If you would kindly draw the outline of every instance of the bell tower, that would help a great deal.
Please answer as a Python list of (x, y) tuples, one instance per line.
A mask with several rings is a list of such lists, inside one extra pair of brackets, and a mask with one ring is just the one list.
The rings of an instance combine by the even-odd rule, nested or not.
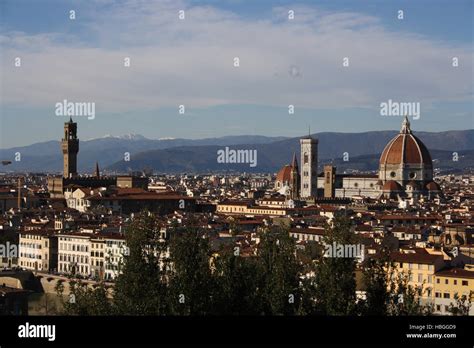
[(64, 124), (64, 138), (62, 139), (63, 165), (63, 178), (69, 178), (77, 176), (77, 154), (79, 150), (79, 140), (77, 137), (77, 123), (73, 122), (71, 117), (70, 120)]
[(301, 181), (300, 194), (300, 198), (313, 198), (317, 196), (317, 186), (318, 148), (318, 140), (313, 138), (309, 135), (301, 139), (300, 138), (301, 156), (301, 176), (300, 183)]

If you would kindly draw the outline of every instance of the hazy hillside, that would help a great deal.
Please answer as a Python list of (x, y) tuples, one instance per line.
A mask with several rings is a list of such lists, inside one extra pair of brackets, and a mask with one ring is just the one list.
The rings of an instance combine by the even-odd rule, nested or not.
[[(151, 140), (138, 135), (130, 135), (121, 137), (107, 137), (80, 142), (80, 151), (78, 157), (78, 164), (80, 172), (92, 172), (97, 160), (101, 167), (113, 171), (126, 172), (130, 170), (141, 170), (145, 168), (151, 168), (159, 172), (208, 171), (232, 170), (258, 172), (273, 172), (290, 161), (294, 152), (299, 155), (299, 138), (271, 137), (247, 135), (195, 140), (185, 139), (173, 139)], [(361, 133), (348, 133), (326, 132), (312, 135), (319, 140), (319, 155), (320, 163), (333, 161), (341, 168), (350, 168), (364, 170), (374, 169), (378, 158), (384, 147), (398, 131), (377, 131)], [(34, 171), (57, 172), (62, 171), (62, 155), (59, 141), (50, 141), (23, 147), (0, 150), (0, 159), (13, 161), (11, 165), (0, 167), (5, 171)], [(458, 169), (469, 166), (472, 153), (467, 150), (474, 150), (474, 130), (435, 132), (414, 132), (431, 151), (435, 160), (436, 150), (443, 150), (440, 154), (443, 158), (455, 151), (460, 153), (464, 151), (467, 158), (452, 165)], [(251, 169), (248, 164), (225, 165), (217, 163), (217, 151), (227, 146), (236, 149), (247, 149), (258, 150), (258, 165)], [(125, 152), (131, 153), (131, 162), (123, 162)], [(15, 152), (21, 152), (21, 162), (14, 162)], [(350, 162), (342, 162), (342, 156), (346, 151), (349, 155)]]

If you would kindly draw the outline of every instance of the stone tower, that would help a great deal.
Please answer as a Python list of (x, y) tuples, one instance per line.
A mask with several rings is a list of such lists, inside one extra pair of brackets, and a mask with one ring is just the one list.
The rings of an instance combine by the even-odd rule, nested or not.
[(324, 168), (324, 197), (327, 198), (333, 198), (335, 195), (335, 185), (336, 171), (336, 167), (335, 167), (331, 165), (325, 165)]
[(300, 195), (301, 198), (312, 198), (317, 196), (317, 174), (318, 159), (317, 155), (318, 145), (318, 140), (313, 138), (309, 135), (301, 139), (300, 138), (301, 156), (301, 173), (300, 177), (301, 182)]
[(79, 140), (77, 137), (77, 123), (73, 122), (71, 117), (70, 120), (64, 124), (64, 138), (62, 139), (63, 165), (63, 178), (69, 178), (77, 176), (77, 154), (79, 150)]

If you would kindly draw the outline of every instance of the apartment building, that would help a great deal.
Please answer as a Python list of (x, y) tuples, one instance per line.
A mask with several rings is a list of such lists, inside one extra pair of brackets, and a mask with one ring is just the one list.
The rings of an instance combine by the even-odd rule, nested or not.
[(453, 268), (439, 271), (435, 274), (434, 281), (434, 297), (435, 313), (445, 315), (451, 314), (448, 310), (450, 304), (456, 303), (455, 297), (456, 293), (460, 297), (465, 295), (470, 299), (473, 304), (470, 309), (469, 315), (474, 315), (474, 265), (465, 265), (465, 268)]
[(91, 235), (84, 233), (69, 233), (67, 234), (58, 235), (58, 269), (59, 273), (80, 275), (88, 278), (91, 274)]
[(19, 232), (19, 266), (24, 269), (43, 272), (52, 272), (56, 271), (58, 266), (57, 261), (58, 246), (57, 238), (54, 234), (41, 230), (32, 230), (28, 231)]
[(90, 263), (91, 261), (91, 275), (95, 278), (99, 278), (97, 279), (103, 280), (105, 276), (106, 250), (106, 242), (104, 238), (99, 237), (91, 238), (91, 252), (90, 257), (91, 255)]
[(433, 303), (433, 293), (435, 277), (435, 273), (441, 270), (446, 266), (442, 255), (433, 255), (420, 248), (421, 249), (413, 249), (394, 252), (390, 254), (394, 267), (392, 277), (396, 278), (401, 272), (409, 277), (409, 285), (423, 289), (422, 290), (422, 302), (427, 303)]

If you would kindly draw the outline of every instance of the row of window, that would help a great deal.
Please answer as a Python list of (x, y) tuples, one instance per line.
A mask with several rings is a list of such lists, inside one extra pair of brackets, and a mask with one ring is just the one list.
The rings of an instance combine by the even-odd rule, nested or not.
[(42, 270), (42, 263), (26, 261), (20, 261), (20, 267), (23, 267), (33, 269)]
[[(42, 259), (42, 255), (41, 254), (31, 253), (26, 253), (20, 252), (20, 257), (24, 258), (37, 259)], [(47, 255), (46, 253), (45, 257), (47, 260)]]
[[(469, 284), (468, 280), (462, 280), (461, 283), (462, 286), (468, 286)], [(457, 279), (453, 279), (453, 285), (458, 285), (458, 281)], [(450, 283), (449, 280), (450, 279), (445, 279), (444, 282), (446, 285)], [(439, 278), (437, 278), (436, 283), (439, 284), (441, 283), (441, 279)]]
[(62, 272), (72, 272), (74, 268), (74, 273), (78, 273), (87, 275), (91, 274), (89, 272), (89, 266), (85, 265), (76, 265), (76, 266), (69, 264), (59, 264), (59, 271)]
[[(418, 274), (418, 276), (416, 278), (419, 283), (422, 283), (424, 280), (423, 274)], [(432, 284), (432, 275), (428, 275), (427, 279), (427, 283), (430, 284)], [(411, 281), (414, 281), (415, 278), (414, 274), (410, 274), (409, 276), (409, 280)]]
[(103, 249), (104, 247), (104, 243), (92, 243), (92, 249)]
[(72, 251), (85, 252), (89, 252), (89, 248), (87, 245), (77, 244), (63, 243), (59, 243), (59, 250)]
[(319, 241), (319, 236), (315, 235), (302, 234), (294, 233), (293, 232), (292, 237), (297, 239), (298, 240), (306, 240)]
[(42, 245), (37, 243), (26, 243), (20, 242), (22, 243), (19, 243), (20, 248), (24, 248), (37, 249), (42, 249)]
[[(414, 269), (419, 270), (423, 270), (423, 269), (431, 271), (435, 270), (434, 269), (434, 265), (430, 265), (418, 264), (407, 263), (408, 267), (408, 269), (412, 270)], [(403, 268), (404, 264), (402, 263), (400, 263), (400, 268)]]
[(66, 254), (68, 255), (63, 254), (59, 254), (59, 261), (66, 262), (73, 262), (86, 264), (89, 263), (89, 257), (87, 256), (81, 256)]

